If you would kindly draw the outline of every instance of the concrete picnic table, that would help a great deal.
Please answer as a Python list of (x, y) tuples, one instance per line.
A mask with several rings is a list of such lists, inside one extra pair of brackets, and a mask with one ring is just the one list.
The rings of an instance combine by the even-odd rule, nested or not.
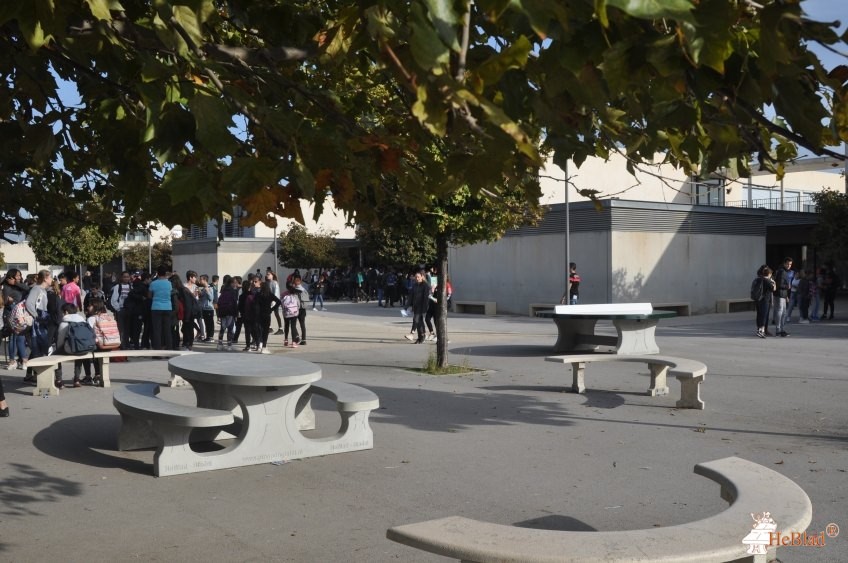
[[(552, 310), (539, 311), (537, 317), (553, 319), (558, 329), (558, 338), (554, 346), (554, 353), (566, 353), (595, 351), (598, 346), (613, 346), (617, 355), (629, 355), (658, 354), (660, 350), (655, 339), (655, 329), (661, 319), (675, 317), (675, 311), (653, 310), (649, 304), (612, 304), (559, 306)], [(600, 320), (611, 320), (617, 332), (616, 337), (595, 334), (595, 325)]]

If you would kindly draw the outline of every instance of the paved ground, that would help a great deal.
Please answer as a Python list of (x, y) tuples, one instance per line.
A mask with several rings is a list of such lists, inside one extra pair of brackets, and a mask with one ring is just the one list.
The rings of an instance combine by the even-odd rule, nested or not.
[[(812, 531), (819, 532), (835, 521), (844, 532), (821, 549), (783, 548), (781, 561), (848, 561), (848, 360), (846, 356), (847, 321), (838, 320), (808, 325), (789, 325), (790, 338), (754, 338), (753, 313), (676, 318), (661, 324), (657, 337), (663, 353), (702, 360), (710, 369), (702, 390), (706, 411), (674, 409), (679, 390), (676, 380), (668, 397), (646, 397), (648, 370), (634, 364), (599, 364), (588, 368), (586, 395), (561, 392), (570, 379), (563, 366), (542, 361), (556, 338), (552, 321), (522, 317), (450, 316), (451, 362), (488, 370), (472, 376), (430, 377), (406, 369), (421, 367), (435, 346), (410, 344), (402, 338), (410, 323), (397, 313), (367, 304), (328, 304), (328, 313), (310, 313), (308, 345), (294, 351), (280, 349), (281, 337), (273, 337), (272, 350), (319, 363), (326, 377), (364, 385), (378, 394), (383, 408), (371, 415), (376, 447), (370, 451), (159, 479), (152, 477), (152, 451), (119, 452), (114, 449), (119, 420), (111, 402), (111, 390), (85, 388), (64, 390), (59, 398), (33, 398), (19, 382), (21, 372), (1, 371), (13, 416), (0, 422), (0, 561), (441, 561), (435, 557), (384, 539), (389, 526), (456, 514), (500, 523), (553, 529), (604, 530), (649, 528), (699, 519), (724, 509), (717, 484), (691, 473), (695, 463), (735, 455), (760, 463), (795, 480), (813, 499)], [(167, 382), (166, 362), (139, 361), (111, 366), (114, 386), (136, 381)], [(191, 389), (164, 389), (163, 397), (190, 403)], [(323, 421), (337, 415), (318, 406)], [(848, 316), (848, 303), (838, 303), (837, 310)]]

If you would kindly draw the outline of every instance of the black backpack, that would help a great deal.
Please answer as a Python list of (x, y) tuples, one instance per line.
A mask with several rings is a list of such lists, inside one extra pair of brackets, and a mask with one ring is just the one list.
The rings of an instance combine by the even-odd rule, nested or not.
[(762, 300), (764, 296), (765, 285), (762, 277), (758, 277), (754, 279), (751, 285), (750, 293), (750, 297), (752, 301), (758, 302)]
[(94, 330), (87, 322), (81, 321), (68, 322), (68, 331), (64, 346), (66, 353), (75, 355), (93, 352), (96, 348), (96, 342)]
[(220, 293), (217, 304), (219, 317), (230, 316), (234, 316), (238, 314), (237, 302), (238, 296), (236, 290), (229, 288)]

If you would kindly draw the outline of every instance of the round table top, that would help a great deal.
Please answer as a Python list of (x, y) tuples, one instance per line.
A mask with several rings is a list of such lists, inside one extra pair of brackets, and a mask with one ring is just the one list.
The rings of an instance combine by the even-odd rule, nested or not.
[(588, 313), (581, 314), (555, 313), (554, 310), (544, 310), (536, 313), (536, 316), (542, 318), (559, 318), (563, 319), (567, 318), (580, 319), (611, 320), (623, 319), (628, 320), (637, 320), (667, 318), (678, 316), (675, 311), (659, 310), (653, 310), (653, 312), (648, 314), (643, 314), (623, 313), (619, 314), (599, 313), (592, 314)]
[(298, 359), (277, 355), (218, 353), (183, 355), (169, 360), (169, 371), (190, 381), (218, 384), (250, 386), (275, 386), (300, 385), (320, 380), (322, 375), (321, 368), (316, 364)]

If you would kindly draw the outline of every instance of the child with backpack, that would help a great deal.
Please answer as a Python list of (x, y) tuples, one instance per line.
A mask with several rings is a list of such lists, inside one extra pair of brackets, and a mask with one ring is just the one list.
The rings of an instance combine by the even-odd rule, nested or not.
[[(298, 319), (301, 308), (301, 300), (299, 294), (294, 285), (288, 286), (282, 297), (282, 302), (284, 321), (284, 347), (289, 347), (296, 348), (300, 339), (298, 335), (297, 324)], [(291, 343), (289, 343), (289, 334), (291, 331)]]
[[(64, 354), (71, 355), (80, 355), (92, 352), (96, 349), (94, 330), (85, 317), (79, 313), (75, 303), (64, 303), (61, 307), (62, 319), (57, 332), (57, 350)], [(74, 370), (73, 387), (77, 388), (82, 386), (80, 379), (82, 368), (85, 367), (88, 375), (90, 368), (90, 359), (86, 360), (74, 360)], [(55, 384), (57, 388), (63, 388), (62, 373), (62, 366), (60, 363), (56, 371)]]
[(257, 351), (266, 354), (270, 353), (267, 347), (267, 342), (270, 331), (272, 313), (277, 312), (281, 304), (280, 300), (271, 290), (270, 284), (266, 281), (261, 281), (259, 291), (256, 297), (257, 303), (257, 309), (256, 332), (258, 344)]

